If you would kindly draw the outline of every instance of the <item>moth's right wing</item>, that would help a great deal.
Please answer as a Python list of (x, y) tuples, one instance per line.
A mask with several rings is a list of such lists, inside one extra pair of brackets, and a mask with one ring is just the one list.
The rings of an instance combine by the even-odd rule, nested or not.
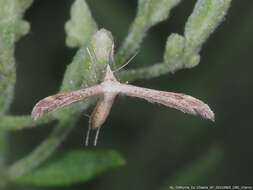
[(121, 93), (126, 95), (129, 96), (141, 98), (154, 103), (158, 103), (168, 107), (174, 108), (183, 112), (186, 113), (194, 115), (199, 115), (204, 118), (207, 119), (214, 121), (214, 114), (208, 105), (203, 102), (202, 101), (191, 96), (179, 93), (170, 92), (154, 90), (125, 84), (120, 84), (119, 88), (120, 88)]
[(57, 110), (58, 109), (69, 105), (80, 101), (92, 96), (95, 96), (103, 94), (102, 90), (101, 85), (97, 85), (92, 87), (70, 92), (64, 92), (49, 96), (39, 101), (34, 107), (31, 114), (33, 119), (36, 120), (44, 115), (45, 113)]

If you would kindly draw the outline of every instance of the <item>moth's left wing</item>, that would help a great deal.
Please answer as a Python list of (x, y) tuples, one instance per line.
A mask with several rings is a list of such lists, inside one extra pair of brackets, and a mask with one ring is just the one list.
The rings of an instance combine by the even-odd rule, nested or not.
[(45, 113), (57, 110), (58, 109), (67, 106), (71, 104), (85, 99), (92, 96), (96, 96), (102, 94), (102, 89), (100, 85), (96, 85), (96, 86), (91, 87), (75, 91), (69, 92), (64, 92), (49, 96), (39, 101), (34, 107), (31, 114), (33, 119), (36, 120), (44, 115)]

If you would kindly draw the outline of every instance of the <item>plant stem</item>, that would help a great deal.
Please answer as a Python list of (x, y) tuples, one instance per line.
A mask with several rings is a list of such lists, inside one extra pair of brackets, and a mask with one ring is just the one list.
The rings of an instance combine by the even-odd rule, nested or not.
[(156, 63), (158, 64), (154, 64), (154, 65), (141, 68), (135, 69), (131, 69), (124, 71), (120, 72), (119, 74), (119, 78), (123, 81), (134, 82), (132, 81), (143, 79), (148, 79), (160, 76), (168, 73), (172, 71), (171, 70), (166, 64), (162, 63)]
[(69, 115), (69, 117), (62, 119), (57, 126), (56, 126), (48, 137), (30, 154), (26, 157), (15, 163), (8, 169), (7, 174), (7, 179), (9, 180), (13, 180), (25, 174), (26, 174), (32, 170), (37, 167), (51, 155), (64, 139), (69, 133), (73, 127), (74, 127), (77, 120), (77, 115)]
[(39, 120), (35, 121), (33, 121), (30, 115), (18, 116), (5, 115), (0, 118), (0, 129), (2, 130), (6, 130), (10, 131), (15, 130), (19, 130), (30, 127), (34, 127), (38, 125), (42, 125), (54, 120), (55, 119), (52, 115), (48, 115)]
[[(231, 0), (226, 0), (222, 1), (218, 0), (198, 0), (196, 4), (192, 13), (188, 19), (185, 28), (184, 37), (177, 34), (171, 34), (168, 38), (164, 55), (164, 59), (163, 63), (154, 64), (154, 65), (132, 70), (124, 71), (119, 74), (121, 79), (129, 82), (140, 79), (147, 79), (156, 77), (185, 68), (191, 68), (197, 65), (200, 61), (200, 57), (199, 53), (203, 45), (208, 38), (223, 20), (231, 4)], [(137, 48), (137, 45), (132, 44), (132, 46), (130, 46), (133, 41), (129, 42), (126, 40), (118, 55), (123, 57), (127, 54), (124, 54), (125, 49), (124, 46), (128, 45), (127, 48)], [(135, 27), (138, 27), (134, 22), (133, 27), (133, 35), (130, 29), (130, 36), (134, 35)], [(179, 2), (174, 2), (175, 4)], [(139, 41), (137, 39), (132, 39)], [(118, 63), (121, 64), (121, 61)]]
[(170, 11), (177, 5), (182, 1), (180, 0), (144, 0), (146, 1), (139, 0), (138, 3), (138, 10), (137, 15), (135, 19), (132, 24), (127, 36), (119, 50), (119, 51), (116, 56), (116, 64), (121, 65), (125, 63), (127, 59), (128, 59), (139, 49), (142, 42), (145, 37), (148, 30), (153, 26), (165, 20), (169, 17)]
[[(0, 92), (1, 90), (0, 97), (0, 117), (2, 118), (8, 112), (10, 104), (12, 101), (14, 93), (14, 88), (16, 80), (16, 72), (14, 52), (15, 50), (15, 42), (29, 31), (29, 24), (22, 19), (23, 14), (28, 7), (32, 4), (33, 0), (24, 0), (21, 2), (18, 0), (14, 0), (10, 1), (6, 0), (0, 0)], [(5, 161), (7, 145), (7, 133), (0, 128), (0, 186), (4, 184), (2, 174), (5, 170)]]

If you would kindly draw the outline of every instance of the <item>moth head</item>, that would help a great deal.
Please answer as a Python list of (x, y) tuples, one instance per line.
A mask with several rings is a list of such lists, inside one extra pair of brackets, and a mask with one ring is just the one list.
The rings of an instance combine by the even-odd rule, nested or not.
[(117, 80), (114, 75), (112, 70), (111, 69), (109, 63), (106, 68), (106, 73), (105, 74), (104, 81), (117, 81)]

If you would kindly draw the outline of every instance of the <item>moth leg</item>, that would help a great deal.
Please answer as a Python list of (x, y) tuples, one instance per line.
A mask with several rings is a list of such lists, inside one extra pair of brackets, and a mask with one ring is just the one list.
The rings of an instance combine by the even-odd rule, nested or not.
[(83, 114), (83, 115), (90, 119), (90, 115), (86, 113)]
[(100, 133), (100, 129), (99, 127), (96, 131), (94, 143), (94, 146), (96, 146), (98, 141), (99, 131)]
[(88, 129), (86, 133), (85, 144), (85, 146), (88, 146), (89, 142), (89, 138), (91, 129), (91, 125), (89, 123)]

